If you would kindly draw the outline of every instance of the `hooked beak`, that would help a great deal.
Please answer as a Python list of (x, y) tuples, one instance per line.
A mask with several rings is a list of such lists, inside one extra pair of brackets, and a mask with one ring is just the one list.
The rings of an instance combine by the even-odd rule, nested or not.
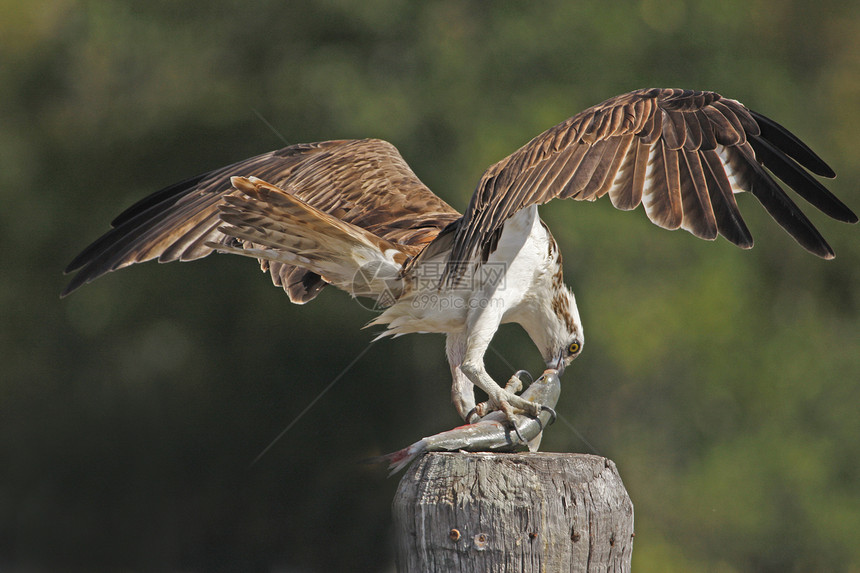
[(563, 356), (559, 356), (557, 359), (551, 360), (546, 363), (548, 369), (552, 369), (557, 371), (558, 376), (561, 376), (566, 366), (565, 361)]

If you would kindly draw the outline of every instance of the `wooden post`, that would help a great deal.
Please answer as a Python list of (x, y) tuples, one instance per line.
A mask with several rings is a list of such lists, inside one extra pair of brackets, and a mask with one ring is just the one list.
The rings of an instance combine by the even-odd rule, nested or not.
[(393, 504), (398, 573), (463, 572), (555, 572), (630, 571), (633, 541), (633, 506), (613, 462), (600, 456), (541, 452), (506, 454), (497, 453), (433, 452), (424, 455), (411, 466), (400, 482)]

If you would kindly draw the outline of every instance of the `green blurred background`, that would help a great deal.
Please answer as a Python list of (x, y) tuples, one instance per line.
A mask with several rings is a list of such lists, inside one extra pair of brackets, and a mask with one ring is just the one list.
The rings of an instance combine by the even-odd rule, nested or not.
[[(782, 122), (815, 148), (840, 175), (829, 187), (857, 212), (860, 175), (860, 7), (856, 1), (644, 0), (524, 3), (448, 2), (90, 2), (70, 0), (1, 1), (0, 6), (0, 409), (0, 568), (6, 571), (95, 570), (145, 571), (391, 571), (391, 502), (397, 479), (358, 462), (454, 425), (442, 336), (414, 336), (374, 343), (334, 387), (255, 465), (250, 461), (367, 347), (374, 334), (359, 328), (375, 315), (333, 288), (305, 307), (293, 306), (249, 260), (216, 255), (192, 264), (140, 265), (106, 277), (61, 301), (62, 268), (126, 206), (169, 183), (290, 143), (376, 136), (395, 143), (424, 183), (461, 210), (483, 170), (553, 124), (612, 95), (642, 87), (683, 87), (718, 91)], [(615, 460), (636, 507), (635, 572), (860, 571), (860, 229), (812, 215), (838, 254), (830, 263), (807, 254), (773, 223), (751, 196), (739, 200), (758, 244), (751, 252), (660, 230), (636, 213), (619, 213), (608, 204), (554, 203), (542, 211), (564, 251), (567, 281), (576, 289), (588, 337), (586, 352), (567, 372), (557, 423), (543, 441), (546, 450), (599, 453)], [(511, 365), (540, 372), (540, 356), (518, 326), (502, 328), (487, 359), (491, 374), (504, 379)]]

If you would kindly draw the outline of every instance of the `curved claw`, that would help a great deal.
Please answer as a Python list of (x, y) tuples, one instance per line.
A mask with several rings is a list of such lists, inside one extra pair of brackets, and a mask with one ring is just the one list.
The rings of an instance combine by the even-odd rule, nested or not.
[(522, 376), (525, 375), (528, 379), (528, 384), (531, 384), (534, 380), (530, 373), (526, 370), (525, 369), (521, 369), (512, 375), (518, 378), (522, 381), (525, 381)]
[(551, 407), (545, 405), (541, 405), (541, 411), (548, 411), (550, 414), (550, 419), (547, 424), (547, 426), (552, 424), (556, 421), (557, 417), (557, 414), (555, 410)]
[(540, 431), (543, 432), (546, 427), (553, 424), (557, 420), (557, 415), (556, 411), (552, 408), (542, 404), (540, 408), (541, 412), (546, 411), (550, 412), (550, 419), (545, 426), (539, 416), (535, 418), (540, 428)]
[(466, 415), (465, 420), (467, 424), (472, 424), (480, 421), (480, 417), (477, 412), (477, 406), (471, 409)]
[(521, 443), (525, 444), (527, 442), (526, 441), (521, 434), (516, 424), (512, 422), (513, 429), (517, 436), (520, 442)]

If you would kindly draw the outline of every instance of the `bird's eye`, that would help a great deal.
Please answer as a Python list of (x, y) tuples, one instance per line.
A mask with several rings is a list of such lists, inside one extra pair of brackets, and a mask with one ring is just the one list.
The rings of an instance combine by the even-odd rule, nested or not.
[(579, 352), (581, 347), (580, 343), (576, 342), (572, 342), (568, 348), (569, 355), (570, 354), (575, 354)]

